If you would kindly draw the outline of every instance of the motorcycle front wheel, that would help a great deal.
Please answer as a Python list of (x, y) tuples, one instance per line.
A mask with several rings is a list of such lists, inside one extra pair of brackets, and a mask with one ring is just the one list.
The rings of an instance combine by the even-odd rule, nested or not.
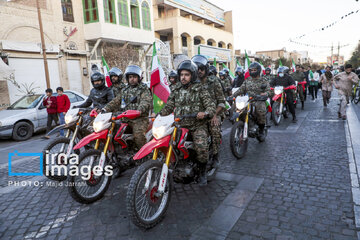
[(360, 90), (359, 86), (356, 90), (354, 99), (354, 103), (357, 104), (359, 103), (360, 99)]
[(272, 119), (275, 125), (278, 126), (280, 123), (282, 118), (282, 114), (280, 114), (280, 104), (279, 102), (275, 102), (273, 103), (272, 112)]
[(172, 181), (168, 172), (168, 174), (164, 193), (158, 193), (158, 189), (163, 165), (163, 163), (157, 160), (149, 160), (138, 167), (131, 179), (130, 182), (127, 193), (127, 208), (129, 216), (134, 224), (141, 228), (148, 229), (153, 227), (159, 223), (163, 218), (168, 208), (171, 196)]
[(244, 131), (244, 123), (241, 121), (237, 121), (233, 126), (231, 130), (230, 137), (230, 147), (233, 154), (236, 158), (240, 159), (244, 157), (246, 153), (248, 145), (248, 139), (244, 139), (243, 137)]
[[(104, 172), (99, 176), (94, 173), (94, 167), (99, 165), (101, 155), (101, 151), (93, 149), (84, 152), (80, 154), (79, 159), (79, 164), (76, 166), (70, 166), (68, 181), (68, 190), (70, 194), (77, 202), (89, 204), (94, 202), (103, 197), (109, 186), (111, 182), (112, 176)], [(79, 173), (74, 176), (70, 175), (71, 169), (77, 167)], [(105, 160), (104, 169), (106, 170), (109, 165), (108, 159)]]

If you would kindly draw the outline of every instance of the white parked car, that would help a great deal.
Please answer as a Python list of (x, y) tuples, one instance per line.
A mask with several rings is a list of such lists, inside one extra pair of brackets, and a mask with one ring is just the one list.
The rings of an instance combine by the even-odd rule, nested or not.
[[(36, 94), (32, 95), (28, 95), (24, 96), (18, 100), (13, 104), (5, 110), (0, 111), (0, 138), (13, 138), (14, 140), (21, 141), (29, 139), (34, 133), (39, 131), (45, 129), (47, 124), (47, 113), (46, 109), (43, 105), (43, 99), (45, 96), (45, 94)], [(71, 103), (70, 109), (73, 105), (78, 105), (82, 103), (86, 100), (87, 96), (77, 92), (70, 90), (64, 91), (64, 93), (68, 96)], [(57, 96), (57, 93), (53, 93), (53, 96)]]

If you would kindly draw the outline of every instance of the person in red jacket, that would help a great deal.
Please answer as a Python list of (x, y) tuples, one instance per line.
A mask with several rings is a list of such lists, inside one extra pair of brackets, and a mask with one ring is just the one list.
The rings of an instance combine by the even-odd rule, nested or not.
[[(63, 89), (62, 87), (58, 87), (56, 90), (58, 95), (57, 98), (57, 112), (59, 116), (60, 124), (65, 124), (64, 116), (69, 109), (70, 107), (70, 101), (67, 95), (65, 94), (63, 94)], [(64, 136), (64, 130), (60, 130), (60, 135), (63, 136)]]
[[(47, 109), (48, 116), (47, 121), (47, 126), (46, 135), (51, 129), (52, 121), (54, 121), (56, 125), (58, 121), (57, 108), (57, 100), (55, 96), (51, 96), (53, 92), (51, 88), (47, 88), (45, 92), (46, 92), (46, 97), (44, 97), (43, 102), (43, 104)], [(45, 137), (45, 138), (49, 139), (50, 138), (47, 134)]]

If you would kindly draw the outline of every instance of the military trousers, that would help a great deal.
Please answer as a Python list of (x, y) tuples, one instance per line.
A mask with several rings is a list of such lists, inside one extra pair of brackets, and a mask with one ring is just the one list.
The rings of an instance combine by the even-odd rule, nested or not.
[(220, 116), (217, 116), (217, 118), (220, 123), (220, 125), (218, 126), (214, 126), (216, 125), (211, 124), (211, 120), (210, 123), (210, 135), (212, 138), (212, 143), (211, 147), (213, 151), (213, 154), (217, 154), (219, 152), (221, 141), (222, 136), (221, 131), (221, 127), (222, 123), (221, 118)]
[(208, 161), (209, 155), (208, 136), (209, 136), (208, 132), (207, 127), (206, 125), (198, 127), (196, 129), (192, 129), (190, 130), (190, 134), (192, 135), (194, 147), (195, 150), (197, 155), (197, 160), (201, 163), (205, 163)]

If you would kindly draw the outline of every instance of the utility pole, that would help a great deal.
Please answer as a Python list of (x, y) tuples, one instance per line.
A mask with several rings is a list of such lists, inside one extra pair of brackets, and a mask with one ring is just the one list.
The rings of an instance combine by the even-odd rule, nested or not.
[(337, 61), (338, 59), (338, 64), (340, 64), (340, 42), (338, 42), (338, 58)]
[(333, 44), (332, 42), (331, 53), (331, 64), (329, 65), (333, 65)]
[(40, 31), (41, 40), (42, 50), (44, 60), (44, 64), (45, 74), (47, 88), (50, 88), (50, 80), (48, 68), (47, 58), (46, 53), (46, 49), (44, 37), (42, 22), (40, 9), (39, 0), (36, 0), (37, 10), (38, 14), (38, 18)]

